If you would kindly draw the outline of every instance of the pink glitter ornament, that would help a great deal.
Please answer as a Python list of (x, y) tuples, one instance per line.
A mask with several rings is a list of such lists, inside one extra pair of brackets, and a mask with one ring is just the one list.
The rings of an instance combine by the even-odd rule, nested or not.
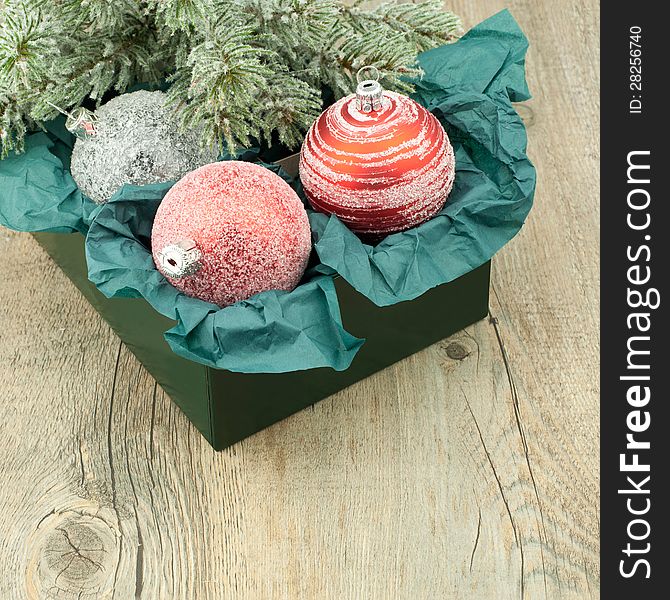
[(453, 185), (455, 170), (454, 152), (444, 128), (430, 112), (406, 96), (383, 90), (376, 80), (364, 80), (359, 83), (356, 93), (341, 99), (325, 111), (311, 127), (302, 146), (300, 158), (300, 177), (308, 200), (315, 210), (336, 215), (353, 231), (367, 240), (378, 240), (389, 234), (411, 228), (431, 218), (441, 210)]
[(298, 196), (286, 182), (264, 167), (241, 161), (223, 161), (204, 166), (186, 175), (169, 191), (158, 208), (152, 231), (152, 246), (155, 265), (173, 285), (188, 295), (225, 307), (265, 290), (292, 290), (299, 282), (305, 270), (311, 249), (311, 234), (306, 211)]

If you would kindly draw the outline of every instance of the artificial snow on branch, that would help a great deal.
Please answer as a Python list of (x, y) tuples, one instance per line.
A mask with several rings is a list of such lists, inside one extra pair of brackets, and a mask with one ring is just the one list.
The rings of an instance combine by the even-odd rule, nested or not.
[(257, 139), (269, 143), (273, 138), (290, 147), (297, 146), (309, 125), (322, 109), (324, 93), (337, 98), (353, 91), (357, 69), (368, 64), (379, 68), (385, 88), (411, 91), (410, 78), (421, 75), (416, 66), (416, 53), (454, 40), (462, 32), (459, 18), (444, 9), (441, 0), (416, 3), (389, 2), (370, 9), (364, 3), (333, 0), (0, 0), (0, 135), (3, 157), (11, 150), (22, 151), (25, 132), (58, 115), (52, 104), (68, 110), (90, 100), (99, 104), (107, 91), (123, 92), (135, 83), (169, 83), (168, 97), (184, 127), (203, 131), (203, 143), (215, 141), (232, 151)]

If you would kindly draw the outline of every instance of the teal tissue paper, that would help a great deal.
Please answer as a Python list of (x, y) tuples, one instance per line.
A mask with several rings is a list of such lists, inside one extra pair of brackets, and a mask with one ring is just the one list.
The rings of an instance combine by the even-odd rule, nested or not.
[(246, 373), (275, 373), (325, 367), (341, 370), (347, 369), (363, 341), (347, 333), (343, 328), (333, 277), (321, 273), (319, 267), (308, 270), (299, 286), (292, 291), (268, 291), (257, 294), (249, 299), (224, 308), (187, 296), (171, 285), (155, 267), (150, 248), (151, 230), (157, 207), (173, 183), (138, 186), (124, 185), (108, 203), (96, 208), (86, 239), (86, 254), (90, 280), (108, 297), (143, 297), (159, 312), (178, 323), (164, 335), (175, 354), (211, 367)]

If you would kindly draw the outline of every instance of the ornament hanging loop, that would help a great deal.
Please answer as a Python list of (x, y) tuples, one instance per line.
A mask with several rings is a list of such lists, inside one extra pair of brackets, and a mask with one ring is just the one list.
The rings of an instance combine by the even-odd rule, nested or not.
[(356, 76), (358, 84), (356, 90), (356, 103), (357, 109), (364, 113), (368, 113), (382, 109), (383, 88), (379, 82), (380, 73), (377, 68), (373, 66), (365, 66), (358, 70)]
[[(356, 75), (357, 83), (362, 83), (366, 81), (371, 81), (378, 82), (380, 78), (380, 73), (378, 69), (372, 65), (367, 66), (363, 66), (358, 70)], [(364, 76), (369, 73), (369, 76)]]

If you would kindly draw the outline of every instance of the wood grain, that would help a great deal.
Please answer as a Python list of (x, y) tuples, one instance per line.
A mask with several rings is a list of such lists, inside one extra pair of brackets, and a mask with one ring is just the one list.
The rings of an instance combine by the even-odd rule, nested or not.
[[(598, 2), (514, 0), (510, 8), (532, 41), (527, 70), (534, 99), (519, 107), (529, 127), (530, 153), (540, 173), (536, 205), (523, 231), (495, 259), (490, 318), (219, 454), (214, 452), (29, 236), (0, 230), (0, 253), (4, 257), (0, 300), (0, 599), (324, 599), (581, 599), (598, 597), (598, 282), (598, 124)], [(503, 8), (501, 0), (451, 3), (469, 26)]]

